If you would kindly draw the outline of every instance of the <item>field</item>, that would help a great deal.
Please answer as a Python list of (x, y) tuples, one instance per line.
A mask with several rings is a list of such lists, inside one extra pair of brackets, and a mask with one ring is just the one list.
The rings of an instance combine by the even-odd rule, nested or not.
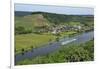
[[(15, 38), (16, 54), (23, 52), (22, 51), (23, 48), (25, 51), (32, 50), (30, 49), (40, 47), (46, 44), (51, 42), (56, 41), (56, 36), (49, 33), (39, 34), (34, 34), (30, 33), (32, 34), (26, 34), (16, 35)], [(63, 38), (65, 36), (70, 36), (68, 35), (72, 34), (76, 32), (65, 32), (61, 33), (60, 39), (61, 38)]]
[(53, 35), (47, 34), (43, 35), (35, 34), (21, 34), (23, 35), (18, 35), (14, 38), (17, 39), (14, 41), (16, 41), (15, 45), (16, 45), (17, 52), (15, 53), (20, 53), (21, 51), (21, 49), (25, 48), (23, 49), (28, 50), (32, 48), (30, 47), (36, 48), (45, 44), (48, 43), (51, 38), (52, 38), (52, 42), (55, 38)]

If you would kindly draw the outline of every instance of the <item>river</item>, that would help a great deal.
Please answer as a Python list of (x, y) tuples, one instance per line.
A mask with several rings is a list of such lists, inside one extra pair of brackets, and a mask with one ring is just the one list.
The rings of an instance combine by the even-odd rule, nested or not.
[(47, 44), (41, 47), (34, 49), (32, 50), (34, 51), (29, 51), (24, 53), (24, 55), (20, 54), (15, 55), (15, 64), (19, 61), (23, 60), (28, 58), (28, 59), (39, 56), (45, 55), (53, 52), (57, 50), (59, 50), (62, 45), (66, 45), (67, 47), (67, 44), (71, 44), (71, 43), (75, 44), (79, 44), (84, 43), (94, 38), (94, 33), (92, 30), (91, 32), (87, 32), (77, 35), (73, 37), (68, 38), (68, 37), (62, 39), (58, 42), (54, 42), (51, 44)]

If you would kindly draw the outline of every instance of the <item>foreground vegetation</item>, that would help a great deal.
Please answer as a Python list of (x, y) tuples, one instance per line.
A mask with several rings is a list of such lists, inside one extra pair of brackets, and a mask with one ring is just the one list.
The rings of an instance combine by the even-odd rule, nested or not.
[(41, 64), (52, 63), (56, 63), (69, 62), (73, 62), (88, 61), (93, 61), (94, 59), (94, 40), (90, 40), (92, 41), (89, 41), (83, 44), (77, 45), (72, 44), (68, 46), (69, 45), (65, 46), (67, 45), (63, 46), (61, 46), (63, 47), (59, 50), (53, 53), (49, 54), (45, 56), (39, 56), (35, 58), (22, 60), (23, 61), (18, 62), (17, 65), (21, 65), (34, 64)]

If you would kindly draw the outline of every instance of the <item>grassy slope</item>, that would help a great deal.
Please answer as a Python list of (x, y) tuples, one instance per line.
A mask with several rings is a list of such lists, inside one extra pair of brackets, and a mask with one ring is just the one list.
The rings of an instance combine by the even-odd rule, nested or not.
[[(39, 14), (35, 14), (33, 15), (21, 16), (22, 17), (16, 16), (15, 19), (15, 24), (16, 28), (18, 26), (23, 26), (28, 29), (30, 28), (34, 30), (34, 25), (35, 25), (39, 24), (38, 19), (39, 16), (42, 16)], [(48, 23), (49, 22), (45, 19), (42, 18), (42, 17), (40, 18), (44, 20), (43, 24), (44, 23), (46, 26)]]
[(55, 38), (53, 35), (49, 34), (42, 34), (44, 35), (38, 34), (24, 34), (20, 35), (16, 35), (15, 39), (15, 43), (16, 49), (17, 50), (16, 53), (21, 53), (21, 49), (24, 48), (26, 50), (32, 49), (31, 48), (33, 45), (33, 48), (35, 48), (43, 45), (44, 44), (48, 43), (50, 39), (54, 40)]

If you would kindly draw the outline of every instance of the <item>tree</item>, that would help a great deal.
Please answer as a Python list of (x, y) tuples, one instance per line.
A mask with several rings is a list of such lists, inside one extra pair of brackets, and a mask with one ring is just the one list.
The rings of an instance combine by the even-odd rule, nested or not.
[(56, 37), (56, 41), (58, 42), (59, 41), (59, 37)]
[(25, 51), (23, 47), (21, 50), (22, 52), (22, 54), (23, 56)]
[(76, 46), (78, 47), (73, 47), (72, 49), (68, 51), (65, 57), (66, 61), (69, 62), (76, 62), (83, 61), (87, 61), (91, 60), (91, 57), (89, 55), (90, 53), (82, 47)]
[(31, 46), (31, 52), (33, 52), (33, 46)]

